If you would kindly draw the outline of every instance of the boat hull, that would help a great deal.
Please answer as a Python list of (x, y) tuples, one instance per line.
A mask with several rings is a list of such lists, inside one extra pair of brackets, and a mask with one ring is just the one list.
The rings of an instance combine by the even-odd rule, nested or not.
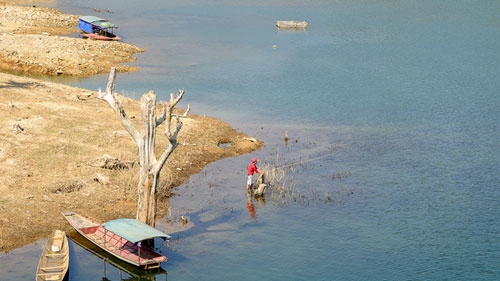
[(111, 36), (105, 36), (93, 33), (86, 33), (82, 32), (81, 34), (80, 32), (80, 36), (85, 39), (101, 40), (106, 41), (118, 41), (122, 39), (120, 37), (115, 35)]
[(75, 230), (88, 240), (110, 254), (126, 262), (141, 268), (148, 269), (156, 268), (160, 267), (161, 263), (167, 261), (167, 257), (162, 255), (143, 243), (134, 243), (106, 229), (103, 225), (73, 212), (62, 212), (67, 221), (72, 225)]
[(67, 273), (69, 265), (69, 249), (67, 237), (64, 231), (60, 230), (55, 230), (47, 240), (38, 264), (35, 280), (38, 281), (59, 281), (64, 279)]

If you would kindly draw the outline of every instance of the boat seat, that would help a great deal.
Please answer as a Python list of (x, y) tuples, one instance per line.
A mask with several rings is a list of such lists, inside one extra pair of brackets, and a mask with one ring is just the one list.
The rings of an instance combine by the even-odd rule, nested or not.
[(62, 270), (63, 268), (63, 266), (54, 266), (50, 267), (41, 267), (41, 270), (44, 271), (51, 271)]
[(61, 274), (55, 273), (43, 273), (41, 274), (37, 274), (37, 276), (39, 276), (43, 278), (44, 280), (48, 281), (52, 281), (61, 280)]
[(54, 253), (50, 254), (45, 254), (46, 257), (62, 257), (66, 255), (65, 253)]

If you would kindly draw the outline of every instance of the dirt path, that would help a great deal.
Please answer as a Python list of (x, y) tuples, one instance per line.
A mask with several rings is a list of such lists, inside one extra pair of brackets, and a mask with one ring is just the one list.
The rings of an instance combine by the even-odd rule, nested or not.
[[(60, 212), (64, 210), (71, 210), (86, 214), (102, 221), (122, 217), (134, 217), (136, 205), (137, 164), (138, 154), (136, 146), (107, 103), (96, 98), (97, 92), (1, 73), (0, 75), (0, 252), (6, 252), (46, 237), (54, 228), (69, 229)], [(88, 45), (81, 45), (82, 38), (77, 45), (71, 39), (50, 35), (23, 35), (23, 31), (4, 20), (8, 18), (29, 30), (46, 26), (38, 19), (53, 20), (59, 24), (58, 18), (73, 19), (73, 16), (62, 15), (52, 18), (54, 10), (36, 9), (0, 6), (1, 31), (0, 36), (0, 53), (10, 53), (8, 60), (1, 56), (1, 66), (5, 69), (14, 69), (32, 72), (43, 71), (51, 73), (59, 69), (67, 71), (71, 60), (75, 59), (75, 52), (87, 51), (94, 55), (98, 43), (88, 40)], [(179, 146), (170, 157), (162, 171), (160, 196), (167, 197), (171, 188), (178, 186), (191, 175), (200, 171), (206, 164), (227, 157), (232, 157), (255, 151), (261, 147), (262, 143), (234, 130), (229, 124), (211, 117), (192, 115), (186, 119), (178, 140), (185, 145)], [(127, 115), (140, 127), (140, 107), (137, 101), (126, 99), (124, 105)], [(158, 135), (157, 146), (161, 152), (166, 143), (163, 135)], [(50, 50), (45, 47), (47, 42), (56, 43), (60, 46)], [(83, 67), (75, 67), (74, 72), (91, 74)], [(37, 18), (33, 22), (22, 19), (21, 15)], [(60, 28), (70, 28), (73, 24), (60, 24)], [(45, 55), (31, 51), (44, 49)], [(103, 72), (107, 72), (108, 66), (102, 66)]]

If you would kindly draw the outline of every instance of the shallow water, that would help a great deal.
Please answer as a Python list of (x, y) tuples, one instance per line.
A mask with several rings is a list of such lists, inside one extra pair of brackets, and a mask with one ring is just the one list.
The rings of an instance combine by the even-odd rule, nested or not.
[[(146, 48), (147, 52), (137, 55), (140, 72), (118, 75), (116, 91), (135, 98), (152, 89), (164, 97), (180, 88), (187, 90), (181, 106), (191, 103), (193, 114), (204, 114), (224, 119), (240, 130), (265, 141), (266, 146), (254, 154), (218, 161), (180, 187), (177, 196), (171, 199), (173, 216), (187, 215), (195, 227), (172, 233), (174, 238), (169, 250), (170, 261), (163, 265), (169, 280), (257, 280), (494, 280), (500, 278), (499, 176), (500, 170), (498, 142), (500, 118), (499, 80), (500, 54), (499, 2), (443, 1), (310, 1), (305, 4), (298, 1), (164, 1), (126, 2), (116, 0), (103, 3), (88, 0), (75, 4), (70, 1), (58, 1), (56, 5), (67, 13), (84, 14), (93, 13), (93, 8), (113, 10), (112, 14), (101, 14), (120, 25), (120, 34), (126, 41)], [(296, 192), (292, 201), (266, 199), (265, 203), (254, 201), (255, 217), (249, 211), (244, 189), (246, 164), (253, 156), (260, 157), (262, 165), (278, 161), (282, 167), (293, 163), (294, 172), (287, 175), (287, 185)], [(8, 280), (31, 280), (43, 241), (0, 255), (0, 268)], [(109, 281), (129, 278), (113, 266), (104, 267), (101, 259), (75, 245), (72, 252), (70, 280), (102, 279), (105, 267)], [(303, 19), (309, 22), (308, 31), (277, 31), (273, 25), (276, 19)], [(95, 90), (105, 87), (107, 74), (88, 79), (64, 81), (68, 84)], [(164, 218), (157, 228), (171, 232)], [(291, 138), (287, 146), (282, 139), (286, 130)], [(165, 275), (158, 275), (155, 280), (165, 280)]]

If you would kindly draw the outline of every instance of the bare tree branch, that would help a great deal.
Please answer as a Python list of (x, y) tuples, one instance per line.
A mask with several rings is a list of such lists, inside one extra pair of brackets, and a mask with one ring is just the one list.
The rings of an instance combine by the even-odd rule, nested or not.
[[(158, 160), (156, 161), (154, 170), (159, 171), (175, 148), (178, 146), (177, 137), (182, 127), (181, 117), (187, 117), (190, 109), (189, 104), (186, 111), (181, 116), (173, 114), (173, 110), (177, 104), (182, 98), (184, 94), (184, 90), (180, 89), (177, 94), (171, 93), (169, 101), (164, 108), (166, 112), (166, 123), (165, 134), (168, 140), (169, 140), (169, 144)], [(172, 134), (171, 127), (171, 120), (174, 116), (176, 120), (176, 129)]]
[(139, 145), (140, 141), (140, 134), (127, 117), (124, 109), (123, 108), (123, 102), (118, 98), (116, 93), (113, 92), (115, 83), (116, 73), (116, 68), (112, 68), (109, 75), (106, 89), (106, 93), (102, 93), (100, 88), (99, 91), (98, 98), (106, 101), (111, 107), (119, 116), (121, 123), (124, 127), (129, 133), (137, 144)]
[[(162, 111), (160, 116), (156, 116), (157, 96), (152, 90), (145, 94), (141, 98), (142, 126), (142, 130), (138, 131), (127, 117), (126, 113), (123, 107), (123, 100), (114, 92), (114, 86), (117, 69), (113, 68), (110, 73), (105, 93), (99, 92), (98, 98), (107, 101), (108, 103), (118, 115), (122, 124), (133, 138), (139, 148), (139, 164), (140, 162), (138, 189), (138, 202), (137, 219), (138, 219), (154, 227), (156, 212), (156, 195), (159, 182), (160, 171), (168, 158), (178, 145), (177, 138), (182, 126), (181, 118), (187, 117), (190, 110), (190, 104), (183, 115), (173, 114), (173, 110), (184, 94), (184, 90), (179, 90), (177, 94), (171, 93), (169, 103), (162, 102)], [(157, 161), (155, 154), (156, 128), (165, 122), (165, 135), (169, 143)], [(176, 125), (175, 129), (171, 128), (172, 124), (172, 118), (175, 118)]]
[(162, 110), (161, 117), (158, 118), (156, 122), (156, 126), (158, 127), (159, 126), (166, 120), (166, 106), (167, 106), (165, 102), (161, 102), (162, 108)]

